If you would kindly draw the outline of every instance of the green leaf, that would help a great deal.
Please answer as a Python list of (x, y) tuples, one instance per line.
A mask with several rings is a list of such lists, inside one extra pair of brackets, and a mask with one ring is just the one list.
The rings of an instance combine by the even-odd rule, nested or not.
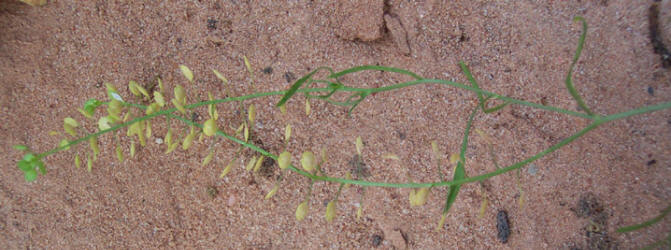
[[(454, 171), (453, 181), (457, 181), (466, 178), (465, 167), (464, 169), (465, 159), (465, 153), (467, 148), (469, 135), (473, 120), (479, 108), (477, 106), (470, 115), (468, 120), (463, 139), (460, 154), (460, 158)], [(443, 210), (443, 214), (446, 214), (456, 200), (456, 198), (460, 190), (461, 184), (457, 185), (451, 185), (448, 192), (445, 205)]]
[(84, 111), (89, 114), (92, 115), (99, 106), (102, 105), (102, 102), (96, 99), (92, 98), (92, 99), (87, 100), (84, 105)]
[(568, 72), (565, 80), (565, 84), (567, 89), (571, 95), (576, 101), (579, 107), (585, 111), (588, 115), (595, 115), (587, 106), (575, 88), (572, 82), (572, 73), (575, 65), (579, 59), (585, 40), (588, 27), (586, 21), (581, 16), (575, 16), (574, 21), (582, 21), (582, 31), (575, 54), (572, 61)]
[(13, 145), (13, 147), (15, 150), (24, 151), (29, 151), (29, 148), (27, 146), (23, 145)]
[(24, 160), (20, 160), (17, 164), (18, 168), (24, 172), (29, 171), (32, 167), (30, 163), (30, 162)]
[(656, 217), (642, 223), (635, 225), (623, 227), (617, 229), (617, 232), (622, 233), (630, 232), (633, 231), (637, 230), (650, 226), (659, 222), (660, 221), (671, 212), (671, 205), (662, 210), (661, 214)]
[(41, 174), (44, 175), (46, 174), (46, 169), (45, 165), (43, 161), (40, 160), (36, 162), (37, 167)]
[(25, 181), (30, 182), (34, 181), (37, 177), (37, 173), (34, 169), (30, 169), (30, 170), (24, 172)]
[(287, 101), (294, 95), (301, 86), (317, 72), (324, 69), (330, 69), (325, 67), (321, 67), (314, 70), (308, 74), (296, 81), (290, 88), (282, 98), (276, 105), (278, 107), (282, 106)]
[(24, 155), (23, 160), (25, 160), (25, 161), (30, 163), (31, 162), (38, 158), (33, 154), (32, 153), (28, 153)]

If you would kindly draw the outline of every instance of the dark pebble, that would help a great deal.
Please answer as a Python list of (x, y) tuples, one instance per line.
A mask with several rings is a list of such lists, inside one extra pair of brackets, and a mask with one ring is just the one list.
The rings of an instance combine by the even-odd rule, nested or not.
[(502, 242), (503, 243), (507, 243), (508, 239), (510, 235), (510, 227), (508, 219), (507, 212), (504, 210), (500, 210), (497, 215), (497, 229), (498, 233), (497, 236), (498, 240)]
[(263, 69), (263, 73), (268, 74), (272, 74), (273, 70), (272, 67), (268, 66), (270, 67), (267, 67)]
[(654, 89), (653, 88), (649, 86), (647, 89), (648, 94), (649, 94), (653, 96), (654, 96)]
[(374, 247), (378, 247), (381, 243), (383, 239), (382, 238), (381, 236), (376, 234), (377, 235), (373, 235), (372, 240), (372, 244)]
[(284, 77), (287, 82), (287, 83), (291, 83), (292, 81), (296, 79), (293, 73), (291, 72), (286, 72), (284, 75)]
[(217, 23), (218, 21), (214, 19), (211, 18), (207, 20), (207, 28), (210, 30), (215, 30), (217, 27)]
[(651, 160), (647, 162), (647, 166), (650, 166), (655, 164), (658, 162), (654, 159)]

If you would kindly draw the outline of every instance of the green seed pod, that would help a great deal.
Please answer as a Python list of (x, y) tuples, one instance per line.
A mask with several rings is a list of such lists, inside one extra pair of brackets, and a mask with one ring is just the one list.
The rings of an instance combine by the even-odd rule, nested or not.
[(264, 199), (266, 199), (266, 200), (271, 198), (275, 195), (279, 188), (279, 184), (275, 184), (273, 188), (273, 189), (270, 190), (267, 194)]
[(328, 223), (332, 222), (336, 215), (336, 200), (331, 200), (328, 204), (326, 209), (325, 218)]
[(179, 65), (179, 67), (183, 75), (191, 82), (193, 82), (193, 77), (194, 79), (193, 73), (187, 66), (183, 65)]

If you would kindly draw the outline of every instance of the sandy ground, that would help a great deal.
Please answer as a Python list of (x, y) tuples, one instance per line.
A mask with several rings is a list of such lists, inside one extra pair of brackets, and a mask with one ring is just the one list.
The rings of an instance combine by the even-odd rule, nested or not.
[[(10, 0), (0, 0), (0, 144), (0, 244), (10, 249), (37, 248), (309, 248), (529, 249), (628, 248), (643, 246), (666, 237), (671, 227), (671, 219), (641, 231), (621, 235), (614, 230), (656, 216), (671, 200), (671, 111), (660, 111), (607, 124), (560, 150), (517, 172), (494, 177), (483, 184), (490, 201), (483, 218), (478, 217), (482, 195), (480, 184), (465, 184), (441, 231), (434, 231), (447, 189), (435, 187), (425, 207), (410, 208), (407, 189), (367, 188), (362, 221), (355, 220), (361, 189), (353, 186), (341, 194), (337, 218), (328, 225), (324, 219), (325, 202), (335, 196), (337, 184), (316, 183), (306, 220), (297, 223), (293, 213), (308, 189), (308, 181), (295, 174), (286, 175), (279, 192), (271, 200), (263, 200), (279, 170), (269, 170), (268, 176), (247, 174), (239, 164), (225, 179), (217, 178), (237, 147), (228, 141), (217, 141), (214, 162), (201, 168), (210, 141), (165, 156), (165, 146), (152, 142), (134, 158), (118, 163), (114, 151), (114, 136), (101, 137), (102, 154), (90, 172), (73, 167), (74, 153), (87, 151), (84, 146), (46, 158), (49, 174), (27, 184), (15, 164), (21, 156), (10, 145), (26, 144), (41, 152), (53, 148), (61, 138), (47, 135), (50, 130), (61, 130), (64, 116), (85, 120), (76, 110), (89, 98), (105, 99), (103, 82), (115, 84), (124, 96), (131, 96), (126, 86), (130, 79), (149, 85), (159, 75), (170, 90), (177, 84), (185, 85), (191, 100), (205, 99), (208, 91), (223, 99), (224, 87), (210, 72), (214, 68), (229, 78), (234, 96), (253, 92), (241, 57), (247, 56), (253, 65), (257, 91), (286, 90), (295, 79), (322, 65), (339, 70), (368, 63), (405, 68), (427, 77), (467, 82), (456, 63), (466, 61), (484, 89), (517, 98), (577, 110), (563, 83), (581, 29), (572, 17), (583, 15), (590, 27), (585, 48), (575, 72), (575, 83), (590, 107), (604, 115), (671, 100), (671, 72), (654, 52), (649, 33), (649, 1), (402, 1), (277, 1), (52, 1), (38, 9)], [(355, 153), (354, 138), (361, 135), (365, 144), (363, 155), (371, 180), (389, 182), (436, 181), (438, 168), (432, 163), (430, 141), (435, 140), (444, 154), (457, 153), (468, 114), (477, 99), (472, 93), (444, 86), (426, 85), (370, 96), (347, 118), (346, 109), (315, 100), (310, 117), (303, 112), (304, 97), (291, 99), (286, 117), (273, 107), (279, 96), (251, 100), (258, 108), (257, 141), (273, 152), (281, 150), (285, 123), (295, 127), (289, 147), (297, 164), (299, 151), (327, 148), (329, 155), (326, 173), (341, 177), (352, 168), (347, 164)], [(499, 163), (506, 166), (539, 152), (589, 124), (585, 120), (519, 106), (509, 106), (493, 115), (477, 115), (473, 126), (492, 136)], [(472, 176), (494, 170), (484, 139), (473, 133), (467, 156), (467, 174)], [(408, 79), (391, 74), (374, 72), (342, 79), (349, 86), (379, 87)], [(506, 244), (497, 239), (496, 216), (499, 210), (507, 211), (512, 232)], [(222, 118), (233, 126), (240, 122), (233, 105), (219, 105)], [(187, 64), (197, 76), (195, 83), (186, 83), (177, 65)], [(668, 1), (664, 1), (660, 22), (669, 42)], [(155, 123), (154, 134), (160, 138), (167, 130), (161, 118)], [(380, 158), (384, 153), (395, 153), (402, 159), (401, 163)], [(123, 149), (128, 159), (128, 138), (123, 138)], [(87, 121), (86, 129), (93, 130), (95, 122)], [(199, 109), (199, 115), (206, 118), (207, 110)], [(439, 170), (451, 175), (450, 167)]]

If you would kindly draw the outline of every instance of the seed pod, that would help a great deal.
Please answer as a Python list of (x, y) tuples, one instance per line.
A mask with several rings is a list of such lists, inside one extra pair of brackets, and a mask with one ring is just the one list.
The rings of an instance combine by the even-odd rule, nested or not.
[(75, 127), (76, 129), (79, 125), (79, 123), (74, 119), (70, 117), (66, 117), (64, 120), (64, 122), (63, 127), (66, 132), (72, 136), (76, 136), (77, 132), (76, 134)]
[(331, 200), (327, 205), (325, 216), (326, 221), (330, 223), (331, 222), (332, 222), (336, 215), (336, 200)]
[(310, 151), (307, 151), (302, 154), (301, 161), (302, 168), (307, 172), (311, 173), (315, 170), (315, 166), (317, 165), (314, 154)]
[(277, 161), (279, 168), (283, 170), (287, 168), (291, 165), (291, 153), (287, 152), (289, 151), (285, 151), (281, 153), (278, 158)]
[(222, 74), (216, 70), (212, 69), (214, 70), (212, 70), (216, 77), (221, 80), (224, 84), (228, 83), (227, 79), (222, 75), (224, 74)]
[(245, 122), (244, 131), (244, 136), (245, 142), (248, 142), (249, 136), (249, 128), (247, 124)]
[(218, 129), (217, 127), (216, 120), (213, 119), (215, 118), (211, 118), (205, 122), (203, 127), (203, 131), (206, 136), (212, 136), (216, 133)]
[(286, 106), (284, 103), (283, 105), (279, 106), (279, 108), (281, 112), (283, 115), (287, 113)]
[(311, 107), (309, 99), (306, 99), (305, 106), (305, 110), (306, 116), (309, 116), (311, 113)]
[(123, 152), (121, 147), (119, 143), (117, 143), (116, 148), (116, 152), (117, 158), (119, 162), (123, 162), (124, 158), (123, 156)]
[(98, 141), (96, 136), (92, 136), (94, 137), (89, 138), (90, 149), (91, 148), (93, 152), (93, 154), (94, 160), (100, 152), (99, 146), (98, 145)]
[(179, 65), (179, 67), (183, 75), (191, 82), (193, 82), (193, 77), (194, 79), (193, 73), (187, 66), (183, 65)]
[(362, 154), (363, 143), (362, 140), (360, 136), (357, 136), (355, 146), (356, 144), (356, 146), (357, 153), (360, 157)]
[(219, 177), (222, 178), (224, 178), (231, 170), (233, 165), (233, 161), (231, 161), (224, 169), (222, 172)]
[(299, 204), (296, 210), (295, 214), (297, 221), (302, 221), (306, 216), (308, 212), (309, 208), (308, 203), (307, 201), (303, 201), (303, 202)]
[(80, 168), (81, 162), (79, 156), (79, 154), (75, 154), (77, 155), (75, 156), (74, 161), (76, 168)]
[(250, 124), (252, 124), (249, 126), (253, 126), (254, 124), (255, 119), (256, 115), (256, 109), (254, 104), (251, 104), (248, 109), (248, 119)]
[(264, 199), (266, 199), (266, 200), (271, 198), (275, 195), (279, 188), (279, 185), (277, 184), (275, 184), (273, 188), (274, 189), (271, 189), (265, 197)]
[(357, 215), (357, 221), (360, 220), (360, 219), (362, 216), (363, 209), (362, 208), (364, 207), (360, 206), (359, 207), (357, 210), (356, 217)]
[(256, 156), (253, 156), (247, 164), (245, 170), (247, 171), (251, 171), (253, 168), (255, 164), (256, 160)]
[(287, 142), (288, 143), (291, 136), (292, 130), (292, 128), (290, 124), (287, 124), (285, 128), (285, 142)]
[(111, 128), (110, 124), (111, 122), (109, 118), (107, 117), (101, 117), (98, 121), (98, 126), (100, 131), (104, 130), (109, 129)]
[(214, 154), (214, 150), (210, 150), (210, 151), (207, 156), (206, 156), (201, 164), (201, 166), (204, 166), (210, 163), (213, 158)]
[(257, 172), (259, 171), (261, 166), (262, 166), (263, 161), (265, 160), (265, 156), (261, 155), (256, 161), (255, 165), (253, 169), (253, 172)]
[(70, 148), (70, 146), (66, 146), (70, 143), (69, 142), (67, 139), (62, 139), (59, 143), (59, 147), (65, 147), (64, 150), (69, 150)]
[(184, 138), (182, 145), (182, 149), (184, 150), (188, 150), (189, 147), (193, 144), (193, 140), (194, 140), (197, 133), (192, 128), (191, 132)]
[(174, 92), (175, 98), (172, 100), (175, 100), (180, 103), (178, 104), (184, 105), (186, 101), (186, 93), (184, 89), (181, 85), (177, 85), (176, 87), (175, 85)]
[(132, 141), (130, 147), (130, 154), (131, 158), (133, 158), (135, 154), (136, 150), (134, 141)]
[(243, 57), (244, 63), (246, 67), (248, 72), (253, 76), (253, 72), (251, 64), (246, 56), (243, 55)]
[(428, 196), (430, 192), (430, 188), (428, 188), (424, 187), (426, 188), (421, 188), (416, 192), (415, 197), (415, 206), (422, 206), (426, 203), (427, 199)]
[(88, 155), (87, 158), (87, 171), (90, 172), (92, 171), (92, 165), (93, 163), (90, 155)]

